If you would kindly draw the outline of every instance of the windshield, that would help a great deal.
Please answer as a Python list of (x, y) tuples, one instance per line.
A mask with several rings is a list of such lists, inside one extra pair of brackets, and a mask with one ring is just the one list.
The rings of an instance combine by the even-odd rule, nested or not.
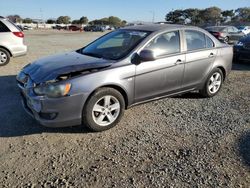
[(244, 30), (245, 28), (245, 26), (241, 26), (237, 27), (239, 30)]
[(86, 55), (101, 58), (113, 60), (117, 60), (122, 58), (126, 56), (143, 40), (151, 33), (149, 32), (142, 31), (124, 30), (118, 30), (113, 32), (112, 32), (98, 39), (86, 47), (82, 49), (80, 53)]

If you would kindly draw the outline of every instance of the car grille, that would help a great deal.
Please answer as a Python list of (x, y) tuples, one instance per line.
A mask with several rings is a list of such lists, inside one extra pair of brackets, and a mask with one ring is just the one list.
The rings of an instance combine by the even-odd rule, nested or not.
[(250, 43), (245, 43), (244, 45), (244, 49), (250, 50)]

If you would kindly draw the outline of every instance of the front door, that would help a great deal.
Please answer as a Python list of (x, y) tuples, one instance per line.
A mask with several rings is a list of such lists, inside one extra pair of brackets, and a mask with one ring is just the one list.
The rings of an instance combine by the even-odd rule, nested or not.
[(172, 31), (159, 35), (152, 40), (145, 48), (147, 50), (151, 50), (156, 53), (156, 60), (152, 61), (144, 62), (136, 66), (135, 89), (135, 102), (143, 101), (169, 94), (178, 90), (182, 83), (183, 73), (184, 69), (185, 55), (180, 53), (180, 36), (179, 31)]

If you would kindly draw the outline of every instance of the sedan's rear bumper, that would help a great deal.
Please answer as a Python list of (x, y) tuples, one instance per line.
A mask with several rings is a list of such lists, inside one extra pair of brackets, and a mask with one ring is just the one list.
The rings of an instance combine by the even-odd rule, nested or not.
[(22, 45), (20, 46), (16, 46), (11, 49), (12, 56), (15, 57), (22, 56), (27, 54), (27, 46), (26, 45)]

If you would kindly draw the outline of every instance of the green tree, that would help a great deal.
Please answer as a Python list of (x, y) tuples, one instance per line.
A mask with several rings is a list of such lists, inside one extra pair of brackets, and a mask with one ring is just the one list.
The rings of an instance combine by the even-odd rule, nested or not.
[(25, 18), (25, 20), (24, 18), (22, 22), (28, 24), (33, 23), (32, 19), (28, 18)]
[(79, 23), (82, 24), (87, 24), (89, 20), (88, 19), (88, 18), (84, 16), (80, 18)]
[(183, 14), (181, 15), (184, 15), (185, 19), (189, 19), (190, 20), (192, 25), (200, 25), (204, 22), (203, 21), (201, 18), (201, 10), (196, 8), (191, 8), (183, 10)]
[(234, 10), (224, 10), (226, 11), (222, 11), (222, 14), (221, 12), (223, 19), (222, 18), (223, 22), (232, 21), (232, 20), (235, 15), (235, 14)]
[(56, 22), (56, 23), (61, 24), (69, 24), (71, 19), (69, 16), (60, 16), (60, 18), (59, 16)]
[(23, 21), (22, 20), (22, 18), (18, 15), (10, 15), (6, 17), (11, 21), (15, 23)]
[(126, 22), (128, 21), (124, 20), (121, 22), (121, 26), (124, 26), (128, 23)]
[(244, 8), (239, 8), (235, 10), (236, 15), (235, 18), (236, 21), (245, 22), (250, 22), (250, 7), (242, 7)]
[(55, 24), (56, 22), (56, 20), (50, 19), (49, 19), (45, 22), (48, 24)]
[(103, 18), (98, 20), (94, 20), (88, 23), (91, 25), (107, 25), (116, 26), (118, 27), (126, 25), (127, 22), (124, 19), (123, 22), (120, 18), (113, 16), (111, 16), (107, 18)]
[(75, 24), (81, 24), (80, 21), (81, 20), (74, 20), (70, 23)]
[(179, 9), (173, 11), (171, 11), (167, 14), (165, 20), (169, 22), (171, 22), (177, 24), (183, 24), (185, 19), (185, 15), (183, 10)]
[(116, 26), (121, 26), (122, 20), (119, 18), (114, 16), (110, 16), (108, 19), (108, 21), (109, 25)]
[(211, 24), (217, 24), (221, 22), (222, 18), (221, 14), (222, 12), (222, 10), (220, 8), (216, 7), (211, 7), (207, 8), (203, 10), (201, 10), (200, 15), (202, 19), (203, 21), (204, 19), (204, 22)]

